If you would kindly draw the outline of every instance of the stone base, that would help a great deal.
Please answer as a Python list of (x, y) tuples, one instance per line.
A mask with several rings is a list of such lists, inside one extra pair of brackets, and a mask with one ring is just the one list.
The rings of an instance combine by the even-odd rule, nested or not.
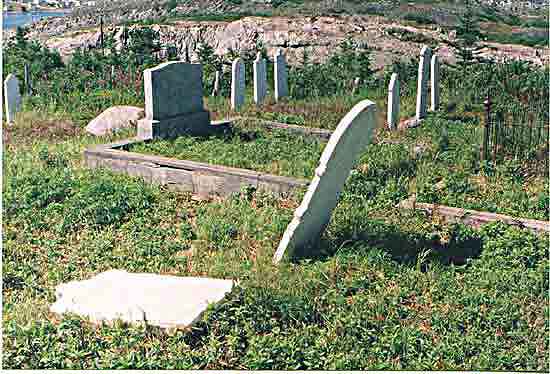
[(204, 136), (223, 133), (231, 129), (226, 125), (212, 125), (210, 122), (210, 113), (207, 111), (200, 111), (202, 112), (191, 113), (167, 119), (157, 120), (148, 119), (146, 118), (138, 121), (138, 138), (143, 139), (155, 139), (159, 138), (166, 139), (173, 138), (184, 135), (199, 136)]

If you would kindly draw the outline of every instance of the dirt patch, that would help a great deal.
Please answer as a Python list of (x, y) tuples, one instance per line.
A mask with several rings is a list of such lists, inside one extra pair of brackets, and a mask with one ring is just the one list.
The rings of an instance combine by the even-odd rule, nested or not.
[(45, 140), (51, 143), (57, 143), (81, 135), (82, 129), (74, 125), (73, 121), (67, 120), (35, 120), (23, 126), (19, 126), (18, 124), (10, 126), (5, 126), (3, 132), (3, 141), (5, 145), (8, 145), (18, 143), (28, 143), (37, 140)]

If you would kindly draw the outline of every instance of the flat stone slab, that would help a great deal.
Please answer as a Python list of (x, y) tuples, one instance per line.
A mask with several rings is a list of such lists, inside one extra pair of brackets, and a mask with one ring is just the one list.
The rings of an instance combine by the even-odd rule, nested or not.
[(221, 301), (232, 289), (235, 282), (231, 280), (191, 277), (183, 277), (143, 273), (130, 273), (120, 270), (111, 270), (98, 274), (91, 279), (80, 281), (73, 281), (56, 286), (57, 301), (50, 307), (50, 311), (57, 314), (74, 313), (95, 323), (108, 322), (119, 320), (129, 323), (143, 323), (164, 328), (185, 328), (198, 321), (209, 304)]
[(114, 106), (107, 109), (89, 123), (85, 128), (87, 132), (97, 136), (103, 136), (121, 129), (129, 127), (133, 125), (137, 125), (137, 121), (143, 118), (145, 113), (143, 108), (131, 106)]

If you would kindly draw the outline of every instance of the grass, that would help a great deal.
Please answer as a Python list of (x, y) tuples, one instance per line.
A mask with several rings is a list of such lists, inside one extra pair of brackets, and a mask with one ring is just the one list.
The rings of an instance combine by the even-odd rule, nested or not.
[(224, 136), (214, 136), (197, 139), (196, 137), (186, 136), (180, 137), (174, 140), (158, 140), (133, 146), (129, 151), (211, 163), (232, 167), (244, 168), (266, 173), (291, 177), (311, 179), (324, 146), (323, 142), (303, 136), (299, 136), (280, 130), (267, 131), (256, 123), (249, 121), (238, 121), (235, 125), (232, 134)]
[[(227, 199), (196, 200), (192, 195), (146, 184), (140, 179), (85, 167), (81, 153), (86, 146), (132, 136), (131, 129), (114, 137), (93, 138), (82, 130), (84, 124), (111, 102), (93, 101), (92, 109), (76, 112), (46, 107), (27, 100), (14, 125), (4, 128), (3, 189), (3, 361), (6, 368), (109, 369), (296, 369), (487, 370), (542, 371), (548, 368), (548, 343), (549, 237), (499, 223), (488, 224), (478, 230), (394, 207), (401, 201), (414, 195), (420, 201), (548, 220), (548, 175), (535, 173), (528, 162), (505, 160), (495, 167), (477, 162), (480, 128), (479, 117), (458, 105), (456, 113), (432, 114), (416, 129), (389, 132), (383, 128), (385, 96), (364, 90), (355, 96), (273, 102), (270, 98), (261, 110), (249, 102), (238, 114), (229, 109), (226, 98), (206, 98), (206, 105), (215, 118), (257, 115), (269, 120), (332, 129), (357, 100), (372, 96), (380, 105), (377, 139), (364, 150), (319, 245), (320, 256), (278, 266), (271, 265), (273, 253), (300, 200), (301, 193), (284, 199), (248, 190)], [(84, 279), (115, 267), (129, 271), (239, 279), (239, 285), (223, 303), (207, 312), (198, 324), (184, 331), (166, 332), (150, 327), (125, 326), (121, 324), (94, 326), (72, 315), (61, 318), (48, 313), (58, 283)], [(243, 120), (232, 137), (156, 141), (132, 150), (260, 169), (278, 174), (310, 177), (324, 144), (302, 137), (266, 131)], [(414, 93), (402, 99), (403, 118), (414, 110)], [(70, 105), (85, 109), (82, 97)], [(141, 100), (121, 92), (121, 100)]]

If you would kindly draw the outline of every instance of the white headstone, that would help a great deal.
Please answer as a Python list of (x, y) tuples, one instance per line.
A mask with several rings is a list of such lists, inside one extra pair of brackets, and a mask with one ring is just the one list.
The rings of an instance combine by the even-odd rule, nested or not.
[(15, 114), (20, 110), (21, 104), (21, 96), (19, 88), (19, 82), (17, 78), (12, 74), (8, 74), (4, 82), (4, 90), (6, 121), (8, 123), (12, 123), (15, 118)]
[(400, 107), (400, 84), (397, 73), (393, 73), (390, 81), (388, 94), (387, 115), (387, 123), (390, 130), (395, 128), (399, 122), (400, 118), (400, 113), (399, 115)]
[(184, 328), (197, 321), (209, 304), (220, 302), (232, 289), (234, 281), (218, 279), (189, 277), (182, 277), (142, 273), (130, 273), (120, 270), (110, 270), (99, 274), (87, 280), (70, 282), (56, 286), (56, 302), (51, 306), (50, 311), (57, 314), (73, 313), (89, 319), (92, 323), (111, 322), (118, 319), (128, 323), (143, 323), (164, 328)]
[(274, 59), (274, 93), (275, 99), (277, 102), (280, 98), (287, 97), (289, 93), (288, 90), (288, 74), (287, 70), (285, 57), (281, 49), (277, 49)]
[(431, 110), (436, 112), (439, 108), (440, 98), (440, 84), (439, 80), (440, 76), (440, 71), (439, 60), (437, 55), (433, 55), (431, 59)]
[(232, 70), (231, 93), (231, 107), (233, 110), (237, 110), (244, 104), (245, 92), (245, 67), (242, 58), (236, 58), (232, 64)]
[(417, 93), (416, 112), (416, 120), (418, 121), (426, 117), (427, 111), (427, 101), (428, 81), (429, 69), (430, 61), (432, 53), (430, 47), (424, 46), (421, 51), (421, 54), (418, 71)]
[(339, 196), (354, 164), (364, 148), (370, 142), (376, 127), (376, 105), (367, 99), (355, 105), (349, 113), (342, 119), (330, 138), (320, 158), (319, 165), (305, 195), (292, 220), (286, 229), (272, 262), (277, 263), (284, 258), (300, 257), (306, 255), (311, 255), (318, 251), (315, 247), (322, 233), (328, 224), (333, 210), (337, 204)]
[(254, 88), (254, 100), (256, 104), (261, 104), (264, 100), (267, 93), (267, 80), (266, 61), (262, 57), (260, 52), (258, 52), (257, 57), (254, 62), (253, 68)]
[(221, 76), (220, 78), (221, 73), (218, 69), (215, 73), (215, 78), (214, 82), (213, 89), (211, 96), (218, 96), (220, 92), (220, 82)]
[(145, 118), (138, 123), (138, 136), (144, 138), (162, 138), (173, 137), (185, 134), (203, 134), (210, 132), (210, 121), (209, 112), (204, 110), (203, 103), (202, 68), (201, 64), (191, 64), (178, 61), (164, 63), (144, 71)]

